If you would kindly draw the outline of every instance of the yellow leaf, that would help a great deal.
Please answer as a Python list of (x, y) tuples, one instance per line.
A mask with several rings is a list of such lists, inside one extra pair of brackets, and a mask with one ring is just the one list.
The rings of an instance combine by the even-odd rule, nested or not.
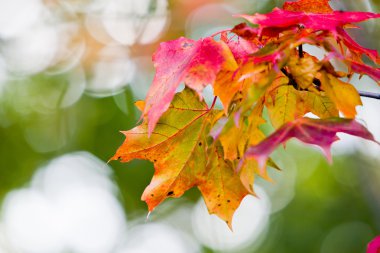
[(279, 128), (285, 123), (294, 120), (298, 111), (297, 107), (297, 103), (298, 97), (297, 90), (295, 90), (293, 86), (289, 85), (283, 85), (269, 92), (266, 97), (266, 106), (268, 110), (270, 119), (272, 124), (275, 128)]
[(256, 84), (257, 85), (263, 82), (267, 79), (264, 75), (268, 67), (264, 65), (253, 65), (252, 63), (248, 63), (243, 65), (237, 70), (223, 70), (219, 72), (215, 81), (214, 86), (214, 94), (219, 97), (223, 105), (226, 116), (230, 111), (234, 111), (234, 108), (231, 109), (234, 103), (239, 103), (243, 100), (249, 86)]
[(356, 110), (356, 106), (362, 105), (361, 99), (359, 94), (353, 85), (342, 81), (332, 75), (325, 72), (321, 72), (321, 88), (325, 91), (327, 96), (334, 102), (338, 110), (343, 113), (345, 117), (350, 118), (355, 118), (356, 114), (357, 114)]
[(203, 196), (210, 214), (216, 214), (225, 221), (231, 229), (232, 224), (232, 219), (234, 211), (238, 208), (243, 198), (249, 193), (242, 184), (238, 175), (234, 170), (231, 163), (223, 159), (223, 151), (221, 146), (213, 146), (210, 152), (210, 158), (207, 167), (206, 178), (206, 182), (198, 186)]
[(292, 76), (295, 80), (298, 85), (300, 89), (306, 89), (313, 84), (313, 80), (317, 73), (317, 72), (321, 67), (321, 65), (317, 63), (317, 59), (305, 53), (303, 58), (301, 58), (294, 56), (290, 58), (288, 65), (290, 72)]
[(242, 118), (239, 121), (239, 126), (236, 126), (232, 119), (230, 122), (228, 122), (219, 138), (220, 141), (223, 147), (224, 153), (224, 158), (231, 161), (239, 160), (243, 155), (245, 151), (245, 147), (247, 143), (248, 138), (247, 137), (247, 127)]
[(305, 91), (299, 91), (300, 97), (305, 107), (305, 109), (304, 113), (306, 113), (310, 112), (321, 118), (339, 117), (339, 112), (334, 102), (327, 96), (322, 91), (319, 95), (313, 92)]
[(225, 60), (222, 66), (222, 69), (229, 71), (233, 71), (237, 69), (238, 67), (238, 65), (230, 49), (226, 43), (222, 41), (218, 41), (217, 43), (219, 43), (222, 47), (222, 53), (223, 57)]
[(123, 133), (126, 137), (124, 142), (111, 160), (119, 159), (123, 162), (127, 162), (133, 159), (140, 159), (149, 160), (154, 163), (155, 171), (153, 178), (143, 193), (142, 198), (148, 205), (150, 212), (164, 200), (169, 197), (179, 197), (188, 189), (204, 182), (204, 175), (207, 162), (207, 129), (215, 114), (213, 111), (209, 111), (206, 104), (200, 101), (196, 93), (187, 88), (182, 92), (177, 94), (171, 104), (169, 108), (160, 119), (150, 137), (148, 137), (148, 126), (146, 121), (140, 125), (130, 130)]

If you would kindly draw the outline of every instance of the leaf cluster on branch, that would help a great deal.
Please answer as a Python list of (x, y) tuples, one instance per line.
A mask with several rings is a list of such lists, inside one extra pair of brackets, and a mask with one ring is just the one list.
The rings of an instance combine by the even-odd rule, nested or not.
[[(338, 138), (336, 134), (341, 132), (375, 141), (371, 133), (355, 120), (357, 106), (362, 104), (359, 93), (349, 81), (353, 74), (366, 75), (380, 84), (380, 69), (375, 67), (380, 61), (377, 51), (362, 47), (349, 36), (346, 29), (358, 28), (354, 24), (368, 19), (379, 18), (379, 13), (333, 11), (326, 0), (313, 1), (301, 0), (296, 2), (286, 2), (282, 9), (276, 8), (268, 14), (239, 15), (249, 22), (240, 24), (231, 29), (197, 41), (181, 37), (176, 40), (161, 43), (153, 58), (156, 74), (145, 101), (140, 101), (136, 104), (142, 112), (142, 124), (128, 131), (124, 131), (125, 141), (111, 159), (127, 162), (133, 159), (144, 159), (154, 163), (155, 174), (142, 196), (151, 211), (168, 197), (179, 197), (190, 188), (199, 187), (210, 213), (217, 215), (231, 227), (233, 214), (247, 193), (255, 195), (253, 185), (256, 175), (269, 180), (266, 170), (267, 166), (279, 168), (269, 156), (276, 147), (294, 137), (305, 143), (318, 145), (330, 160), (330, 147)], [(301, 48), (304, 43), (325, 49), (326, 54), (321, 61)], [(202, 91), (208, 85), (212, 85), (215, 97), (214, 102), (210, 107), (202, 100)], [(269, 121), (276, 130), (267, 137), (260, 128), (266, 121), (263, 116), (264, 107), (268, 111)], [(223, 110), (214, 109), (214, 104), (218, 97), (223, 105)], [(331, 60), (346, 67), (345, 71), (336, 70)], [(181, 92), (175, 93), (181, 82), (187, 87)], [(319, 118), (314, 119), (305, 117), (310, 112)], [(363, 57), (372, 62), (373, 66), (365, 64)]]

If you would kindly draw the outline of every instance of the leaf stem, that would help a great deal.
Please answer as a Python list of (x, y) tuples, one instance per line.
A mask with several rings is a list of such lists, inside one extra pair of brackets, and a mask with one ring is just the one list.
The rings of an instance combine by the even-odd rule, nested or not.
[(380, 93), (376, 93), (363, 91), (358, 91), (360, 96), (370, 98), (376, 99), (380, 99)]
[(210, 106), (209, 110), (212, 110), (214, 107), (216, 103), (217, 97), (218, 96), (214, 96), (214, 97), (211, 107)]

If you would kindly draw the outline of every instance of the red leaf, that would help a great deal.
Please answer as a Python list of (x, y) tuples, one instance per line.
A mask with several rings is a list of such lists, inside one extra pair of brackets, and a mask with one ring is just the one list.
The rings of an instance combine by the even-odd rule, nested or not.
[(352, 70), (358, 73), (362, 74), (366, 74), (379, 84), (380, 84), (380, 68), (377, 68), (371, 67), (367, 65), (356, 62), (350, 61), (349, 63), (351, 67)]
[(367, 253), (379, 253), (380, 251), (380, 236), (377, 237), (369, 243), (367, 249)]
[(348, 24), (360, 22), (373, 18), (379, 18), (380, 14), (365, 12), (349, 12), (335, 11), (332, 13), (316, 13), (298, 12), (282, 10), (275, 7), (273, 11), (267, 14), (241, 15), (239, 16), (248, 20), (249, 22), (260, 25), (259, 34), (260, 34), (262, 29), (270, 27), (286, 27), (302, 25), (306, 28), (317, 30), (326, 30), (330, 31), (335, 32), (337, 27), (342, 27)]
[(375, 81), (380, 85), (380, 68), (372, 67), (368, 65), (345, 58), (345, 57), (338, 52), (336, 51), (337, 52), (330, 53), (325, 59), (325, 61), (327, 61), (334, 57), (346, 63), (352, 70), (353, 71), (361, 75), (365, 74), (372, 78)]
[(343, 30), (344, 26), (374, 18), (380, 18), (380, 14), (365, 12), (351, 12), (335, 11), (331, 13), (312, 13), (300, 11), (291, 11), (283, 10), (276, 8), (270, 13), (266, 14), (240, 15), (240, 16), (255, 24), (259, 24), (259, 30), (258, 34), (262, 35), (265, 30), (276, 28), (294, 28), (302, 25), (305, 28), (317, 31), (330, 31), (337, 39), (341, 39), (346, 46), (351, 50), (357, 53), (368, 55), (374, 62), (379, 62), (379, 58), (376, 50), (372, 50), (362, 47), (357, 43)]
[(348, 33), (343, 29), (339, 27), (338, 29), (337, 27), (337, 32), (339, 36), (340, 40), (341, 38), (343, 42), (350, 50), (360, 54), (366, 54), (371, 60), (375, 62), (379, 62), (379, 58), (378, 53), (376, 50), (365, 48), (360, 45), (350, 37)]
[(144, 111), (144, 116), (147, 116), (149, 133), (151, 133), (162, 114), (167, 110), (178, 86), (183, 82), (189, 87), (200, 93), (206, 85), (213, 83), (225, 60), (224, 53), (225, 49), (222, 44), (217, 42), (210, 38), (207, 38), (196, 41), (181, 37), (179, 39), (162, 43), (154, 55), (153, 59), (156, 72), (153, 83), (148, 93), (145, 101), (146, 105)]
[(264, 165), (271, 153), (282, 143), (284, 143), (289, 139), (294, 137), (305, 143), (317, 145), (322, 148), (328, 160), (331, 161), (330, 148), (333, 142), (334, 142), (340, 139), (335, 135), (340, 132), (360, 137), (369, 140), (375, 141), (373, 136), (364, 126), (353, 120), (345, 119), (341, 118), (323, 119), (300, 118), (296, 120), (285, 124), (279, 129), (257, 145), (256, 146), (252, 146), (247, 150), (246, 155), (248, 158), (253, 157), (259, 162), (260, 166)]

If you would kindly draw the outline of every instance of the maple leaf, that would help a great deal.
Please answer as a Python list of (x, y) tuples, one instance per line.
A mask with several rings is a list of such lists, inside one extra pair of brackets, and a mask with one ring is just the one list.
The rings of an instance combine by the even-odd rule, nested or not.
[(322, 119), (300, 118), (287, 123), (264, 140), (257, 145), (249, 147), (245, 155), (249, 158), (255, 158), (259, 163), (261, 168), (263, 167), (269, 156), (281, 143), (285, 143), (289, 139), (294, 137), (307, 144), (313, 144), (321, 147), (328, 160), (331, 161), (331, 157), (330, 148), (333, 142), (339, 140), (336, 134), (340, 132), (356, 136), (376, 142), (373, 136), (365, 127), (354, 120), (340, 118)]
[(320, 62), (319, 64), (316, 58), (306, 54), (301, 58), (297, 57), (293, 57), (289, 60), (287, 65), (289, 68), (290, 72), (292, 76), (296, 82), (299, 88), (303, 89), (307, 89), (311, 86), (313, 85), (313, 81), (317, 73), (321, 67), (321, 66)]
[(379, 62), (379, 58), (377, 51), (364, 48), (354, 41), (343, 29), (345, 26), (375, 18), (379, 18), (380, 14), (365, 12), (346, 12), (338, 11), (317, 13), (302, 11), (295, 11), (283, 10), (278, 8), (274, 8), (273, 11), (267, 14), (239, 15), (237, 16), (244, 18), (250, 22), (259, 25), (259, 29), (258, 34), (261, 35), (266, 30), (271, 29), (286, 28), (291, 29), (302, 26), (304, 28), (316, 31), (327, 31), (332, 33), (337, 39), (341, 39), (346, 46), (357, 53), (362, 53), (366, 54), (375, 62)]
[(239, 15), (252, 23), (260, 25), (259, 28), (259, 36), (263, 29), (272, 27), (276, 28), (298, 26), (301, 24), (306, 28), (317, 30), (327, 30), (336, 33), (337, 27), (343, 27), (349, 24), (361, 22), (366, 20), (380, 17), (380, 14), (365, 12), (352, 12), (334, 11), (331, 13), (312, 13), (300, 11), (290, 11), (274, 8), (273, 11), (267, 14)]
[(317, 93), (312, 92), (308, 91), (298, 91), (300, 100), (303, 104), (304, 108), (303, 114), (310, 112), (317, 116), (321, 118), (326, 118), (337, 117), (339, 116), (339, 112), (335, 104), (329, 97), (322, 93), (317, 94)]
[(339, 39), (341, 39), (345, 45), (349, 48), (351, 52), (356, 52), (354, 53), (359, 54), (359, 59), (361, 54), (364, 54), (368, 56), (373, 62), (380, 63), (380, 58), (379, 60), (378, 52), (375, 50), (369, 49), (362, 46), (352, 39), (346, 31), (340, 27), (339, 26), (336, 30), (338, 35), (339, 35)]
[(207, 161), (206, 153), (207, 145), (205, 129), (213, 116), (213, 112), (209, 110), (204, 102), (200, 102), (195, 93), (189, 89), (185, 89), (184, 91), (176, 95), (168, 110), (160, 119), (150, 137), (148, 137), (148, 125), (145, 121), (140, 125), (128, 131), (122, 132), (126, 137), (124, 142), (111, 160), (119, 159), (123, 162), (127, 162), (133, 159), (140, 159), (149, 160), (154, 163), (155, 171), (154, 175), (150, 184), (143, 193), (142, 200), (146, 201), (150, 211), (168, 197), (179, 197), (188, 189), (202, 182)]
[(187, 86), (200, 93), (206, 85), (214, 83), (217, 74), (223, 67), (229, 70), (234, 70), (237, 66), (232, 54), (227, 46), (222, 42), (216, 42), (211, 38), (207, 38), (196, 41), (181, 37), (176, 40), (161, 43), (159, 48), (156, 52), (153, 57), (154, 64), (156, 69), (156, 73), (151, 87), (145, 100), (146, 104), (144, 111), (144, 115), (146, 115), (148, 120), (148, 131), (151, 133), (162, 114), (167, 110), (172, 100), (177, 89), (181, 82), (185, 82)]
[(354, 118), (356, 115), (356, 106), (362, 105), (361, 99), (359, 94), (357, 90), (356, 90), (354, 86), (348, 83), (344, 82), (330, 74), (321, 71), (321, 88), (325, 91), (327, 96), (334, 102), (339, 111), (340, 111), (348, 118)]
[(150, 137), (148, 137), (148, 125), (145, 121), (140, 125), (128, 131), (123, 132), (126, 138), (111, 160), (119, 160), (127, 162), (133, 159), (141, 159), (148, 160), (154, 163), (155, 172), (151, 182), (144, 191), (141, 199), (147, 203), (150, 212), (158, 205), (168, 197), (180, 197), (187, 190), (195, 186), (199, 188), (211, 213), (215, 213), (231, 226), (232, 216), (244, 196), (248, 193), (243, 186), (239, 187), (240, 180), (232, 168), (224, 159), (219, 146), (211, 153), (210, 158), (207, 154), (208, 146), (207, 139), (210, 125), (218, 116), (220, 111), (208, 109), (207, 104), (199, 100), (196, 93), (188, 88), (175, 96), (169, 108), (160, 119)]
[(377, 68), (371, 67), (367, 65), (351, 61), (349, 63), (352, 70), (360, 74), (365, 74), (372, 78), (375, 81), (380, 85), (380, 68)]
[(235, 172), (231, 163), (223, 158), (223, 148), (218, 145), (214, 145), (211, 149), (209, 162), (206, 171), (206, 181), (198, 186), (198, 187), (202, 194), (210, 214), (215, 214), (225, 221), (230, 228), (232, 228), (232, 218), (235, 211), (239, 206), (242, 200), (249, 192), (244, 186), (240, 180), (239, 176)]
[(284, 76), (279, 76), (273, 84), (274, 88), (268, 90), (266, 95), (265, 104), (268, 110), (269, 115), (272, 125), (276, 128), (282, 127), (282, 125), (295, 119), (298, 114), (298, 94), (296, 89), (292, 85), (288, 85), (289, 79)]

